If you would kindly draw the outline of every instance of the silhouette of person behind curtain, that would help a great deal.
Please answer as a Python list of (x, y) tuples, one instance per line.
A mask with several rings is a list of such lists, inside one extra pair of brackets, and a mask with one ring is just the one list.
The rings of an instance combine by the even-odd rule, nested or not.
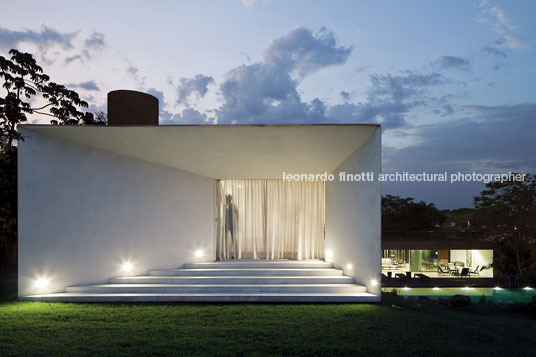
[(238, 215), (236, 206), (233, 202), (232, 194), (226, 194), (226, 202), (225, 225), (225, 237), (226, 255), (226, 259), (237, 259), (238, 255), (235, 236), (236, 232)]

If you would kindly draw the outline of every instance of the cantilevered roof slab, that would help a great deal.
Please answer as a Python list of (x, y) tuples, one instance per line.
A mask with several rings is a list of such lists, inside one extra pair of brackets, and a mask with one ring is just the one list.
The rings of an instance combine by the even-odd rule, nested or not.
[(379, 129), (379, 125), (346, 124), (340, 125), (230, 125), (118, 126), (74, 126), (24, 125), (20, 126), (28, 131), (24, 134), (31, 137), (31, 131), (36, 132), (59, 139), (162, 165), (187, 171), (200, 175), (213, 178), (272, 179), (282, 179), (282, 172), (293, 173), (316, 173), (331, 172), (365, 142)]

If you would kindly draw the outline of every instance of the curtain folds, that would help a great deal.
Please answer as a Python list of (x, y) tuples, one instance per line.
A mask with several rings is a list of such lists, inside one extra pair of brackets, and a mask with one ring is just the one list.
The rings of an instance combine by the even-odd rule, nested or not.
[(238, 259), (324, 259), (324, 243), (325, 187), (324, 182), (285, 182), (281, 180), (218, 180), (217, 185), (217, 260)]

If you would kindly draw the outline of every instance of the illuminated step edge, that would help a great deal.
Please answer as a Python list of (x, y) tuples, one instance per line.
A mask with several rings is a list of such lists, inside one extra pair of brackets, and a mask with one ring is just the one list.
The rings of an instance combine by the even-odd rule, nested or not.
[(65, 288), (67, 293), (162, 293), (259, 293), (321, 293), (366, 292), (366, 287), (353, 284), (248, 284), (228, 284), (216, 285), (212, 284), (204, 285), (174, 284), (101, 284), (97, 285), (75, 286)]
[(198, 263), (183, 264), (183, 268), (188, 269), (196, 269), (235, 268), (284, 268), (289, 269), (298, 268), (296, 269), (305, 268), (333, 268), (333, 264), (327, 262), (315, 260), (290, 261), (286, 260), (258, 261), (260, 260), (237, 260), (233, 261), (216, 262)]
[(109, 283), (119, 284), (123, 283), (132, 284), (223, 284), (339, 284), (344, 283), (351, 284), (355, 283), (352, 277), (340, 275), (334, 275), (332, 276), (146, 276), (118, 277), (109, 279)]
[(318, 303), (361, 302), (380, 302), (380, 296), (368, 293), (326, 293), (322, 294), (318, 293), (308, 294), (303, 293), (297, 294), (269, 294), (265, 293), (261, 294), (165, 294), (98, 294), (73, 293), (60, 293), (56, 294), (34, 295), (22, 297), (21, 300), (32, 301), (63, 302), (312, 302)]
[(330, 268), (295, 268), (291, 269), (281, 268), (233, 268), (229, 269), (225, 268), (216, 268), (212, 269), (180, 269), (158, 270), (153, 270), (149, 271), (149, 275), (164, 276), (222, 276), (220, 275), (229, 276), (315, 276), (326, 275), (330, 276), (343, 274), (342, 270)]

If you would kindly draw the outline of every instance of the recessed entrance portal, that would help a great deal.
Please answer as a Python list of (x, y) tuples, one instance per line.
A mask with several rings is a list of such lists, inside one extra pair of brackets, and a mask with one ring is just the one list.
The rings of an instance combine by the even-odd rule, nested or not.
[(307, 182), (291, 182), (279, 180), (217, 180), (217, 230), (216, 255), (218, 260), (239, 259), (324, 259), (325, 185), (323, 181)]

